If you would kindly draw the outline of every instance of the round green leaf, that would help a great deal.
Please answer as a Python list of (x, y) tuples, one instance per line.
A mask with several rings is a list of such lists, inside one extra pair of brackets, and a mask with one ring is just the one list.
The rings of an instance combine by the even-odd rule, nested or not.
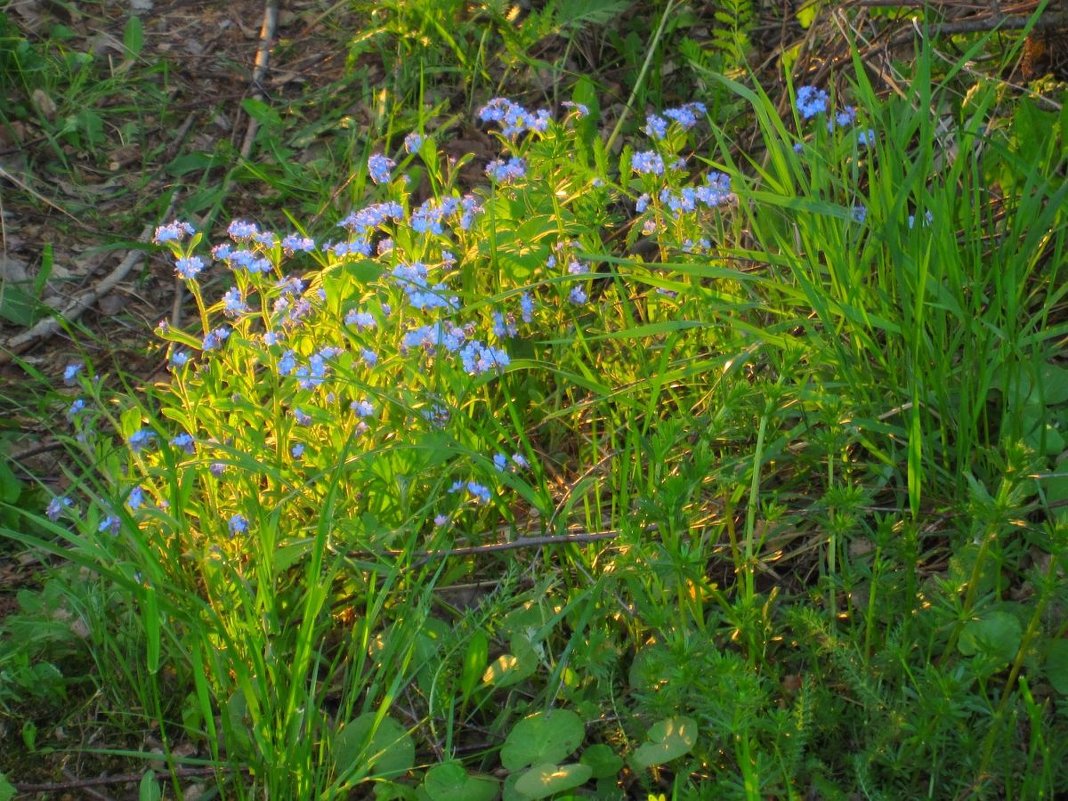
[(373, 770), (377, 776), (395, 776), (403, 774), (414, 765), (415, 757), (414, 742), (404, 727), (392, 718), (386, 716), (375, 729), (376, 712), (368, 712), (358, 717), (343, 727), (335, 737), (333, 753), (335, 767), (338, 773), (346, 772), (355, 764), (359, 765), (356, 773), (368, 774)]
[(697, 724), (693, 719), (686, 717), (667, 718), (653, 725), (647, 735), (648, 742), (638, 747), (633, 754), (633, 763), (637, 768), (642, 769), (663, 764), (689, 753), (697, 740)]
[(538, 764), (520, 776), (515, 784), (515, 791), (528, 799), (539, 799), (580, 786), (591, 778), (592, 770), (589, 766), (580, 764), (557, 765), (553, 764)]
[(1068, 639), (1058, 639), (1050, 642), (1046, 650), (1045, 667), (1046, 676), (1054, 690), (1063, 695), (1068, 695)]
[(529, 765), (559, 762), (574, 752), (581, 743), (585, 735), (584, 724), (576, 713), (564, 709), (556, 709), (541, 713), (537, 713), (519, 721), (511, 731), (501, 751), (501, 762), (509, 771), (517, 771)]
[(529, 642), (517, 637), (512, 640), (512, 652), (501, 655), (487, 667), (482, 677), (483, 682), (500, 688), (515, 685), (535, 672), (539, 664), (537, 654)]
[(1046, 405), (1056, 405), (1068, 402), (1068, 369), (1051, 363), (1046, 363), (1039, 369), (1039, 379), (1042, 386), (1042, 396)]
[(980, 654), (993, 658), (1000, 664), (1006, 664), (1014, 658), (1022, 640), (1022, 627), (1018, 619), (1012, 614), (1002, 611), (991, 611), (978, 620), (969, 621), (963, 628), (958, 644), (959, 652), (967, 657)]
[(624, 765), (624, 760), (608, 745), (601, 743), (587, 747), (580, 758), (580, 763), (587, 765), (591, 768), (593, 778), (598, 779), (613, 777), (617, 775)]
[(450, 762), (437, 765), (428, 770), (422, 786), (427, 798), (433, 801), (491, 801), (498, 795), (499, 783), (490, 777), (470, 775), (459, 762)]

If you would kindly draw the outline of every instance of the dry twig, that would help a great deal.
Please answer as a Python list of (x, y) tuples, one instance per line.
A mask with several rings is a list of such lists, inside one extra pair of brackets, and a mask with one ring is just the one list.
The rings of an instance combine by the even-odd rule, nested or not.
[[(263, 85), (269, 65), (269, 56), (277, 28), (278, 14), (278, 0), (266, 0), (264, 13), (251, 81), (253, 99), (262, 101), (265, 96)], [(250, 156), (259, 125), (258, 121), (254, 116), (250, 115), (240, 151), (240, 161), (247, 161)], [(182, 279), (175, 277), (175, 291), (170, 322), (173, 327), (179, 327), (181, 322), (181, 311), (184, 295), (184, 285)], [(229, 170), (224, 179), (219, 201), (201, 222), (201, 227), (210, 227), (221, 206), (222, 200), (226, 197), (233, 182), (233, 171)]]
[[(21, 353), (38, 340), (50, 337), (58, 332), (62, 327), (63, 323), (75, 320), (95, 303), (114, 289), (144, 257), (144, 250), (131, 250), (122, 261), (106, 277), (93, 287), (77, 296), (57, 313), (43, 319), (27, 330), (0, 343), (0, 365), (10, 362), (16, 354)], [(153, 226), (146, 226), (137, 240), (147, 245), (154, 231)], [(169, 217), (173, 210), (173, 199), (164, 217)]]

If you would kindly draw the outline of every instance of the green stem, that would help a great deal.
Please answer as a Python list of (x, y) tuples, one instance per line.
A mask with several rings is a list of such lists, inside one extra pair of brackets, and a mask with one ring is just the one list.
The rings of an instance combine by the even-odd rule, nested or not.
[(743, 577), (745, 585), (746, 600), (751, 602), (755, 592), (754, 557), (755, 553), (754, 540), (757, 508), (759, 501), (760, 479), (762, 464), (764, 442), (768, 419), (768, 411), (764, 412), (759, 421), (754, 457), (753, 472), (746, 512), (745, 547)]
[[(967, 589), (961, 613), (956, 622), (946, 647), (942, 655), (940, 662), (944, 664), (956, 647), (964, 626), (967, 622), (974, 606), (982, 574), (982, 570), (991, 545), (996, 541), (998, 532), (997, 527), (994, 523), (988, 523), (980, 542), (979, 547), (967, 585)], [(1010, 482), (1003, 478), (995, 500), (996, 508), (1003, 509), (1007, 501), (1010, 491)]]
[(991, 759), (996, 735), (1001, 725), (1009, 699), (1020, 675), (1029, 646), (1039, 632), (1042, 618), (1053, 593), (1048, 589), (1055, 583), (1055, 573), (1061, 560), (1050, 558), (1045, 579), (1045, 590), (1041, 595), (1022, 638), (1003, 690), (987, 736), (984, 740), (982, 757), (977, 776), (981, 777), (985, 775)]

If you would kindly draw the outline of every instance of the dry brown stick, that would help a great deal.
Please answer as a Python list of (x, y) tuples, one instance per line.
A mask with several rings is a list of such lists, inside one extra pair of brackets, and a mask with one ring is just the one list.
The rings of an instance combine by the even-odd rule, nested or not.
[[(1055, 14), (1045, 13), (1033, 22), (1030, 16), (1014, 16), (1000, 15), (968, 20), (932, 24), (927, 31), (932, 36), (942, 36), (954, 34), (983, 32), (997, 30), (1017, 30), (1026, 28), (1033, 23), (1033, 30), (1068, 26), (1068, 14)], [(891, 42), (891, 46), (909, 42), (919, 30), (919, 23), (914, 21), (913, 27), (899, 34)]]
[[(268, 69), (270, 51), (274, 40), (278, 17), (278, 0), (266, 0), (258, 47), (256, 53), (251, 81), (253, 99), (262, 101), (265, 95), (262, 86)], [(240, 161), (247, 161), (250, 156), (259, 124), (255, 116), (250, 115), (240, 151)], [(175, 328), (180, 327), (182, 306), (184, 299), (184, 282), (176, 276), (170, 323)], [(233, 170), (227, 172), (220, 195), (220, 200), (201, 222), (201, 227), (210, 227), (233, 182)]]
[[(80, 788), (84, 793), (97, 801), (116, 801), (113, 797), (87, 786), (84, 786)], [(62, 772), (64, 777), (71, 781), (80, 781), (71, 770), (65, 768)]]
[(570, 545), (586, 543), (596, 543), (603, 539), (615, 539), (620, 533), (616, 531), (598, 531), (579, 534), (560, 534), (537, 537), (520, 537), (504, 543), (491, 543), (487, 545), (472, 545), (459, 548), (447, 548), (436, 551), (416, 551), (410, 555), (422, 559), (448, 559), (452, 556), (469, 556), (481, 553), (492, 553), (500, 551), (513, 551), (525, 548), (537, 548), (548, 545)]
[(985, 10), (990, 6), (979, 3), (956, 2), (952, 0), (853, 0), (847, 5), (865, 7), (883, 7), (922, 8), (929, 7), (933, 9), (970, 9)]
[(53, 439), (45, 439), (37, 444), (15, 453), (9, 457), (12, 462), (18, 463), (26, 459), (56, 450), (62, 449), (65, 446), (63, 442)]
[[(57, 313), (43, 319), (27, 330), (0, 343), (0, 365), (10, 362), (16, 354), (20, 353), (38, 340), (52, 336), (61, 329), (63, 322), (69, 322), (76, 319), (101, 298), (108, 294), (118, 283), (122, 281), (144, 256), (144, 250), (131, 250), (122, 261), (100, 282), (78, 296)], [(146, 226), (137, 240), (148, 245), (154, 230), (153, 226)], [(172, 215), (174, 203), (173, 198), (164, 215), (164, 220)]]
[[(124, 774), (81, 779), (74, 779), (69, 781), (38, 784), (32, 784), (14, 783), (15, 790), (19, 793), (54, 792), (100, 786), (135, 783), (140, 782), (145, 774)], [(207, 767), (176, 768), (173, 775), (178, 778), (189, 778), (214, 775), (217, 771), (230, 769), (225, 766)]]
[[(15, 355), (23, 351), (39, 339), (50, 337), (60, 330), (63, 320), (71, 321), (75, 319), (118, 284), (136, 265), (143, 255), (143, 250), (131, 250), (123, 260), (101, 283), (76, 298), (57, 314), (45, 318), (26, 331), (0, 343), (0, 365), (9, 363)], [(195, 114), (190, 114), (179, 128), (175, 139), (179, 142), (187, 134)], [(142, 232), (138, 241), (147, 244), (154, 231), (154, 227), (146, 227)], [(163, 216), (163, 223), (172, 215), (175, 203), (173, 196)], [(5, 173), (3, 177), (11, 177)]]
[[(260, 39), (254, 63), (254, 68), (252, 77), (253, 97), (262, 101), (264, 94), (262, 83), (266, 75), (269, 63), (269, 55), (277, 26), (278, 14), (277, 0), (267, 0), (260, 35)], [(255, 136), (258, 131), (258, 120), (250, 115), (249, 123), (240, 152), (242, 160), (246, 160), (250, 155)]]
[(57, 203), (51, 200), (35, 190), (26, 183), (11, 173), (0, 165), (0, 178), (4, 179), (9, 181), (37, 200), (54, 209), (70, 219), (81, 228), (96, 233), (95, 229), (88, 225), (70, 212)]

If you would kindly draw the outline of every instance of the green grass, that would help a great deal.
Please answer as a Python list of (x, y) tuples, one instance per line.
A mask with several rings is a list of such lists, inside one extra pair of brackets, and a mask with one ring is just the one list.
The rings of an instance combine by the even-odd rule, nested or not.
[[(653, 144), (637, 107), (618, 156), (609, 146), (616, 120), (586, 119), (561, 107), (546, 131), (492, 139), (502, 158), (524, 157), (526, 175), (475, 190), (483, 211), (463, 226), (456, 211), (440, 232), (418, 230), (410, 214), (424, 199), (457, 202), (470, 188), (445, 148), (449, 135), (524, 65), (515, 44), (555, 31), (580, 48), (580, 20), (534, 15), (512, 25), (500, 8), (467, 19), (456, 6), (387, 4), (351, 52), (401, 64), (368, 132), (309, 110), (285, 119), (264, 106), (256, 160), (228, 167), (232, 191), (267, 186), (264, 216), (281, 236), (298, 227), (322, 245), (307, 255), (235, 238), (270, 264), (267, 274), (215, 265), (185, 284), (197, 308), (186, 328), (157, 330), (159, 359), (189, 354), (160, 385), (116, 391), (106, 363), (88, 365), (76, 391), (87, 407), (70, 421), (66, 469), (73, 505), (53, 522), (9, 491), (0, 524), (9, 543), (66, 564), (5, 623), (0, 648), (4, 715), (19, 724), (25, 750), (51, 746), (68, 675), (100, 687), (99, 714), (130, 765), (150, 757), (138, 734), (151, 730), (167, 757), (157, 779), (179, 795), (181, 766), (211, 764), (220, 798), (625, 798), (1051, 798), (1067, 789), (1065, 582), (1068, 553), (1063, 466), (1068, 370), (1063, 364), (1065, 217), (1063, 115), (984, 78), (939, 66), (925, 50), (910, 65), (908, 97), (881, 97), (858, 60), (822, 113), (808, 120), (751, 77), (728, 78), (686, 47), (710, 114)], [(443, 345), (401, 344), (404, 333), (455, 319), (465, 338), (508, 352), (495, 369), (473, 369)], [(349, 236), (335, 226), (350, 210), (392, 200), (406, 213), (375, 227), (373, 255), (340, 255), (324, 246)], [(675, 215), (671, 200), (713, 170), (730, 177), (730, 195)], [(667, 29), (630, 65), (638, 98), (661, 97), (651, 66), (679, 29)], [(329, 140), (311, 169), (290, 157), (313, 128)], [(178, 259), (226, 237), (215, 227), (169, 245)], [(430, 268), (421, 300), (394, 270), (418, 261)], [(398, 162), (389, 182), (373, 183), (365, 160), (380, 151)], [(664, 177), (632, 169), (654, 147), (668, 166)], [(209, 195), (222, 173), (204, 171), (209, 222), (228, 200)], [(585, 79), (569, 95), (598, 112), (597, 85)], [(59, 418), (76, 395), (51, 389), (42, 402)], [(462, 73), (463, 101), (426, 101)], [(221, 297), (232, 282), (249, 308), (227, 316)], [(433, 44), (415, 64), (406, 44), (415, 33)], [(411, 155), (400, 144), (410, 130), (428, 137)], [(226, 342), (208, 349), (202, 338), (225, 323)], [(848, 103), (857, 121), (826, 125)], [(302, 275), (306, 288), (281, 288), (284, 275)], [(739, 108), (750, 127), (740, 148)]]

